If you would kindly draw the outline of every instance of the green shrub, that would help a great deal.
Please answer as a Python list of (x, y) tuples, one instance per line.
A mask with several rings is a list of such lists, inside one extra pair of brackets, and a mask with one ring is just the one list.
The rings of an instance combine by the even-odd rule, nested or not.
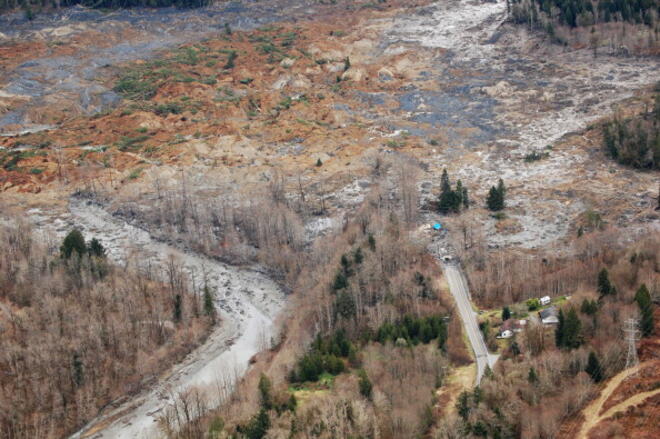
[(365, 370), (361, 369), (358, 373), (359, 380), (358, 382), (359, 390), (360, 394), (368, 399), (371, 399), (372, 395), (373, 386)]
[(540, 302), (538, 298), (534, 298), (527, 300), (526, 303), (527, 306), (529, 311), (533, 311), (538, 310), (541, 306)]
[(151, 79), (145, 78), (141, 72), (133, 71), (122, 77), (113, 88), (114, 91), (129, 99), (138, 100), (147, 100), (152, 98), (157, 93), (157, 85)]
[(142, 170), (139, 168), (134, 170), (129, 174), (128, 179), (133, 180), (139, 178), (139, 177), (141, 174)]
[(183, 107), (179, 103), (173, 102), (169, 102), (157, 105), (154, 109), (154, 113), (160, 116), (166, 116), (169, 114), (181, 114), (183, 111)]
[(238, 56), (238, 53), (234, 50), (229, 53), (227, 61), (225, 65), (224, 66), (225, 69), (233, 69), (235, 66), (235, 61)]
[(121, 137), (117, 145), (118, 149), (121, 151), (125, 151), (131, 149), (137, 149), (141, 143), (151, 138), (147, 135), (141, 135), (143, 136), (129, 137), (125, 136)]

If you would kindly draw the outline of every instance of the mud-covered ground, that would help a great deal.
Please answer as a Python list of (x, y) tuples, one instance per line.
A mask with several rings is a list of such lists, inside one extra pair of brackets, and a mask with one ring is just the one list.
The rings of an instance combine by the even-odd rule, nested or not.
[(0, 15), (0, 136), (50, 128), (56, 123), (79, 114), (93, 114), (114, 107), (121, 99), (106, 82), (115, 72), (109, 68), (128, 61), (147, 58), (160, 50), (191, 41), (198, 41), (207, 36), (224, 32), (227, 26), (233, 30), (249, 30), (276, 21), (310, 18), (324, 8), (314, 1), (273, 0), (269, 1), (231, 1), (200, 9), (182, 10), (172, 8), (101, 11), (79, 7), (66, 8), (58, 12), (38, 14), (34, 20), (28, 22), (22, 13)]
[[(98, 191), (116, 207), (135, 201), (142, 206), (155, 199), (155, 191), (179, 190), (183, 176), (190, 191), (213, 199), (248, 200), (281, 177), (289, 200), (296, 201), (303, 191), (310, 210), (303, 212), (309, 240), (342, 224), (341, 217), (359, 205), (374, 183), (374, 164), (378, 155), (391, 159), (390, 187), (396, 190), (396, 164), (412, 155), (419, 165), (421, 203), (427, 207), (437, 197), (442, 168), (469, 188), (472, 205), (462, 217), (482, 227), (489, 246), (561, 250), (590, 211), (631, 237), (641, 230), (660, 231), (660, 219), (655, 210), (659, 174), (632, 170), (616, 164), (602, 154), (600, 132), (593, 124), (617, 112), (631, 114), (648, 103), (645, 93), (659, 78), (659, 59), (599, 56), (586, 49), (553, 46), (543, 37), (506, 23), (505, 1), (449, 0), (431, 3), (391, 0), (379, 5), (341, 0), (334, 4), (289, 0), (226, 2), (212, 8), (191, 11), (151, 10), (101, 12), (75, 8), (25, 23), (18, 15), (0, 17), (0, 154), (22, 153), (18, 166), (0, 168), (0, 207), (28, 213), (45, 230), (52, 225), (59, 234), (76, 222), (111, 246), (111, 256), (121, 259), (131, 247), (146, 247), (160, 265), (164, 253), (175, 252), (197, 271), (216, 263), (162, 243), (94, 206), (68, 202), (71, 193), (80, 189)], [(165, 59), (176, 74), (189, 76), (193, 81), (165, 82), (152, 101), (138, 102), (142, 109), (134, 110), (111, 89), (124, 71), (141, 68), (151, 60)], [(217, 304), (240, 326), (273, 317), (239, 287)], [(131, 436), (153, 420), (154, 404), (165, 387), (159, 386), (139, 399), (136, 409), (104, 431)], [(486, 192), (501, 177), (508, 187), (505, 219), (495, 220), (484, 208)], [(194, 367), (182, 376), (192, 377), (226, 351), (215, 346), (192, 355)], [(203, 57), (197, 65), (180, 64), (166, 58), (185, 42)], [(149, 107), (174, 101), (198, 105), (179, 114), (161, 115)], [(271, 280), (254, 273), (248, 290), (276, 292)], [(222, 68), (228, 49), (240, 52), (235, 68)], [(254, 352), (255, 331), (238, 331), (245, 340), (246, 352)], [(272, 41), (281, 57), (271, 60), (263, 43)], [(230, 268), (217, 265), (217, 279), (225, 279)], [(146, 138), (126, 148), (126, 138)], [(541, 160), (524, 160), (532, 151), (541, 155)], [(269, 312), (279, 307), (280, 299), (271, 299)], [(282, 46), (288, 35), (296, 35), (289, 47)], [(230, 37), (225, 33), (225, 22), (235, 31)], [(234, 336), (225, 334), (216, 338), (223, 343)], [(172, 377), (166, 384), (176, 387), (181, 383)], [(438, 219), (437, 214), (427, 214), (423, 220)], [(244, 275), (233, 273), (238, 285)]]
[[(23, 130), (61, 121), (61, 127), (46, 132), (39, 140), (26, 137), (6, 137), (5, 148), (28, 148), (45, 139), (65, 149), (65, 161), (74, 160), (74, 181), (97, 173), (119, 196), (153, 192), (154, 179), (175, 185), (183, 170), (212, 196), (264, 186), (277, 172), (286, 175), (293, 195), (299, 182), (337, 215), (358, 204), (370, 184), (368, 170), (374, 153), (401, 153), (417, 157), (424, 166), (421, 188), (427, 202), (436, 196), (441, 169), (447, 166), (453, 179), (460, 178), (470, 190), (475, 207), (482, 207), (488, 187), (502, 177), (509, 188), (507, 222), (498, 222), (482, 211), (475, 216), (484, 225), (490, 245), (539, 248), (576, 231), (580, 216), (593, 209), (611, 224), (635, 228), (658, 219), (648, 211), (657, 192), (656, 175), (631, 171), (609, 162), (600, 151), (598, 130), (584, 131), (591, 123), (614, 113), (617, 108), (641, 107), (638, 94), (658, 80), (658, 58), (594, 57), (592, 50), (553, 46), (540, 36), (506, 23), (506, 3), (454, 0), (418, 6), (393, 2), (379, 8), (359, 8), (343, 1), (334, 6), (288, 1), (230, 3), (199, 11), (119, 11), (108, 14), (76, 8), (36, 23), (9, 23), (13, 40), (2, 48), (17, 47), (60, 33), (62, 43), (31, 54), (13, 53), (2, 61), (8, 72), (0, 89), (0, 101), (19, 102), (2, 113), (5, 129)], [(125, 117), (119, 108), (87, 122), (79, 117), (49, 120), (49, 108), (61, 108), (52, 114), (106, 111), (121, 102), (111, 87), (128, 60), (162, 56), (162, 49), (187, 41), (211, 51), (235, 46), (241, 53), (234, 71), (219, 72), (217, 85), (178, 84), (159, 94), (156, 99), (195, 97), (205, 113), (184, 114), (182, 120), (140, 112)], [(224, 22), (238, 29), (252, 30), (269, 21), (285, 25), (279, 32), (296, 34), (297, 38), (281, 63), (266, 60), (256, 40), (275, 37), (278, 31), (252, 31), (225, 42)], [(7, 178), (4, 188), (33, 191), (62, 186), (53, 173), (63, 159), (47, 153), (45, 173), (31, 175), (28, 168)], [(154, 140), (149, 153), (112, 151), (112, 144), (148, 129)], [(189, 75), (217, 74), (201, 65), (187, 69)], [(333, 219), (313, 217), (310, 231)], [(524, 158), (533, 151), (543, 155), (542, 160), (527, 162)]]

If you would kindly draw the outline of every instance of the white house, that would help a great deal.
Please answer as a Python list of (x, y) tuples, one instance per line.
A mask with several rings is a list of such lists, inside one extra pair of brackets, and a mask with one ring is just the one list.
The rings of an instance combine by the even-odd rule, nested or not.
[(543, 306), (547, 305), (551, 303), (551, 299), (550, 297), (546, 295), (546, 296), (540, 298), (540, 302), (541, 306)]
[(520, 320), (514, 319), (510, 319), (502, 323), (500, 327), (498, 338), (502, 338), (504, 339), (513, 337), (514, 333), (518, 333), (522, 331), (528, 322), (524, 319)]

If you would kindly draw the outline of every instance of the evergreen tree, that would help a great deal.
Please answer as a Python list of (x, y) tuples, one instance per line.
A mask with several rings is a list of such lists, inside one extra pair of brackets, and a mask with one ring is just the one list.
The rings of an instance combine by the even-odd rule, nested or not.
[(564, 315), (563, 310), (560, 309), (558, 316), (558, 324), (555, 330), (555, 343), (558, 348), (562, 348), (564, 341), (564, 333), (565, 319)]
[(355, 264), (359, 264), (358, 265), (362, 263), (364, 258), (362, 251), (360, 247), (358, 247), (354, 255), (354, 260)]
[(265, 436), (267, 432), (270, 427), (270, 420), (269, 416), (267, 412), (264, 408), (261, 408), (257, 415), (254, 416), (250, 421), (248, 425), (244, 430), (247, 439), (261, 439)]
[(348, 319), (354, 316), (356, 311), (355, 307), (355, 303), (354, 299), (352, 295), (346, 291), (342, 291), (337, 298), (335, 305), (336, 312), (341, 316), (346, 319)]
[(353, 274), (351, 268), (351, 262), (347, 256), (346, 254), (343, 254), (340, 261), (342, 269), (343, 272), (346, 277), (350, 277)]
[(501, 195), (502, 199), (503, 202), (506, 194), (506, 192), (507, 190), (502, 179), (500, 178), (498, 182), (497, 190), (500, 195)]
[(640, 310), (641, 317), (640, 328), (643, 336), (649, 336), (653, 334), (654, 326), (653, 303), (652, 303), (650, 294), (645, 284), (642, 284), (637, 291), (635, 295), (635, 300)]
[(370, 233), (368, 236), (368, 244), (371, 251), (375, 251), (376, 247), (376, 241), (373, 235), (373, 234)]
[(448, 337), (447, 326), (443, 320), (439, 325), (438, 330), (438, 348), (444, 351), (446, 346), (446, 342)]
[(371, 399), (373, 386), (365, 370), (361, 368), (358, 374), (359, 380), (358, 385), (359, 383), (359, 390), (361, 395), (368, 399)]
[(173, 319), (176, 322), (180, 322), (182, 317), (182, 298), (180, 294), (176, 294), (174, 298)]
[(598, 305), (596, 301), (594, 300), (584, 299), (581, 305), (581, 307), (580, 311), (585, 314), (592, 316), (595, 315), (598, 310)]
[(467, 420), (470, 410), (469, 402), (470, 396), (467, 391), (463, 391), (459, 396), (456, 405), (459, 416), (465, 421)]
[(335, 277), (332, 287), (333, 290), (336, 291), (346, 288), (348, 285), (348, 281), (344, 272), (340, 271), (338, 271)]
[(581, 322), (574, 308), (571, 308), (566, 316), (563, 333), (563, 340), (562, 345), (569, 349), (574, 349), (579, 347), (583, 341), (581, 330)]
[(468, 191), (467, 187), (463, 187), (462, 191), (462, 195), (463, 207), (467, 209), (469, 206), (469, 200)]
[(204, 304), (204, 313), (208, 316), (214, 318), (216, 311), (213, 300), (213, 295), (208, 285), (205, 285), (204, 290), (203, 298)]
[(503, 199), (500, 193), (495, 186), (492, 186), (489, 191), (487, 198), (487, 208), (492, 211), (501, 211), (504, 207)]
[(105, 257), (105, 249), (98, 239), (94, 238), (90, 241), (90, 242), (88, 246), (88, 251), (91, 256), (101, 257)]
[(481, 388), (477, 385), (473, 390), (472, 400), (473, 400), (475, 406), (479, 405), (483, 398), (483, 393)]
[(477, 420), (472, 427), (472, 432), (475, 436), (480, 437), (488, 437), (488, 429), (487, 424), (480, 420)]
[(451, 185), (448, 174), (447, 169), (445, 168), (442, 173), (441, 178), (441, 194), (446, 193), (451, 191)]
[(441, 179), (441, 192), (438, 204), (438, 210), (442, 213), (446, 214), (450, 212), (459, 212), (462, 205), (467, 205), (467, 198), (464, 198), (464, 195), (467, 196), (467, 189), (462, 184), (461, 180), (457, 180), (456, 189), (452, 190), (450, 181), (446, 170), (444, 168)]
[(511, 353), (515, 356), (521, 355), (520, 354), (520, 348), (516, 340), (511, 345)]
[(266, 375), (262, 373), (259, 382), (258, 387), (261, 407), (266, 410), (269, 410), (273, 408), (272, 385), (270, 379)]
[(608, 269), (604, 268), (598, 273), (597, 290), (601, 299), (607, 296), (614, 294), (616, 290), (610, 281), (609, 276)]
[(531, 384), (537, 384), (539, 381), (539, 379), (536, 371), (534, 367), (530, 367), (528, 374), (528, 382)]
[(73, 381), (76, 387), (80, 387), (83, 384), (84, 380), (83, 364), (78, 353), (73, 354), (72, 364), (73, 374), (72, 372)]
[(70, 231), (64, 239), (62, 244), (60, 248), (60, 254), (64, 259), (68, 259), (72, 256), (74, 252), (81, 258), (87, 251), (87, 247), (82, 233), (77, 229)]
[(594, 382), (598, 383), (603, 380), (603, 376), (601, 366), (597, 357), (593, 351), (589, 353), (588, 362), (585, 370), (590, 376)]
[(505, 321), (511, 318), (511, 314), (510, 310), (508, 306), (505, 306), (502, 311), (502, 320)]
[(458, 202), (457, 210), (461, 208), (460, 207), (463, 203), (463, 186), (461, 180), (457, 180), (455, 192), (456, 194), (457, 204)]
[(233, 69), (235, 66), (235, 61), (238, 57), (238, 53), (234, 50), (233, 50), (229, 52), (227, 60), (224, 66), (224, 69)]

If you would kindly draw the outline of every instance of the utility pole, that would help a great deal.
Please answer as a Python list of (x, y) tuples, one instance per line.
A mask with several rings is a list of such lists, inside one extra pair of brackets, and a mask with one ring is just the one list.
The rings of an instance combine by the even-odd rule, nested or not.
[(639, 362), (637, 354), (636, 345), (636, 341), (640, 340), (640, 332), (638, 328), (638, 324), (637, 320), (633, 318), (630, 318), (625, 321), (624, 326), (625, 338), (627, 342), (628, 346), (626, 365), (626, 369), (637, 366)]

